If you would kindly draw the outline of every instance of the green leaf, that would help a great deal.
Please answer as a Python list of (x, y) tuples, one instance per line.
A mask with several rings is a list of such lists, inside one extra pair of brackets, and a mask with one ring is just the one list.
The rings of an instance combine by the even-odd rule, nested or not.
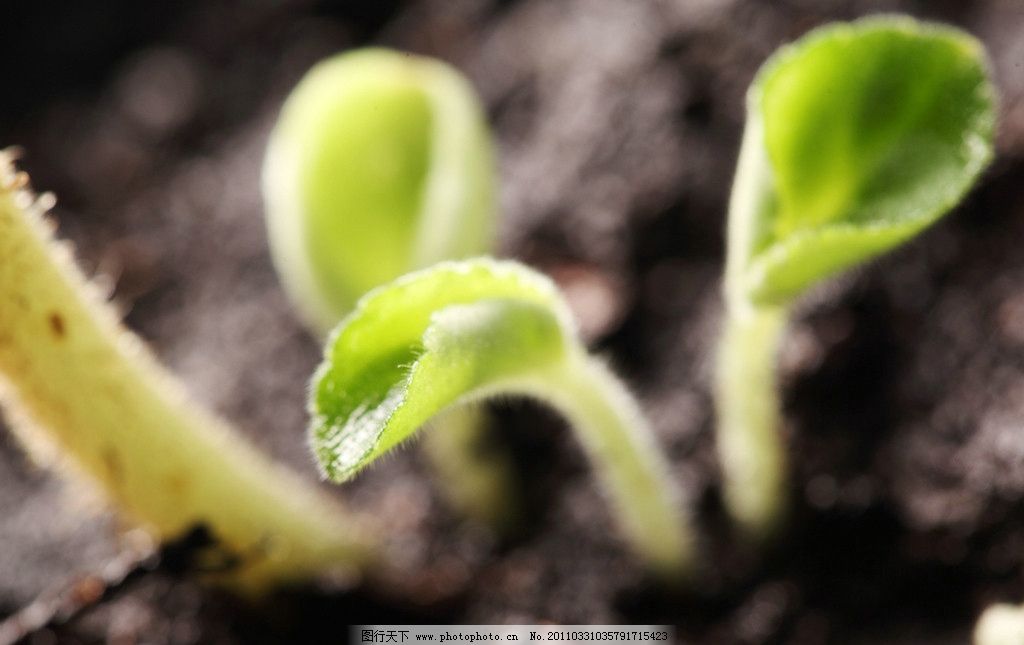
[[(282, 282), (313, 332), (323, 336), (348, 313), (362, 294), (411, 270), (444, 260), (490, 253), (496, 208), (490, 137), (480, 107), (471, 87), (455, 70), (437, 61), (380, 49), (368, 49), (338, 56), (315, 66), (289, 98), (269, 143), (263, 180), (271, 245)], [(509, 472), (500, 452), (480, 452), (486, 428), (484, 410), (462, 407), (445, 418), (450, 430), (429, 435), (426, 447), (450, 503), (470, 516), (488, 520), (493, 526), (508, 526), (514, 501)]]
[(730, 289), (758, 305), (784, 304), (820, 280), (895, 247), (921, 231), (958, 203), (991, 159), (994, 130), (994, 93), (981, 44), (961, 31), (899, 17), (878, 17), (821, 28), (775, 54), (762, 68), (748, 94), (748, 122), (730, 212)]
[(277, 267), (292, 298), (316, 328), (327, 332), (366, 291), (407, 272), (446, 259), (471, 256), (486, 252), (491, 246), (495, 205), (492, 145), (482, 110), (472, 88), (458, 72), (440, 61), (382, 49), (365, 49), (339, 55), (314, 66), (288, 98), (269, 142), (263, 173), (263, 185), (271, 246)]
[(691, 542), (665, 460), (633, 397), (602, 363), (590, 357), (579, 342), (567, 307), (551, 281), (517, 263), (480, 259), (461, 262), (447, 262), (406, 276), (367, 295), (333, 333), (311, 387), (311, 444), (325, 475), (338, 482), (347, 479), (410, 436), (434, 416), (455, 405), (493, 396), (526, 396), (545, 401), (564, 414), (593, 461), (624, 530), (638, 552), (659, 572), (678, 574), (689, 564)]
[(725, 502), (748, 536), (763, 540), (780, 526), (787, 505), (785, 449), (779, 430), (781, 412), (774, 374), (779, 345), (791, 302), (814, 284), (890, 249), (913, 237), (958, 203), (991, 159), (994, 130), (994, 94), (982, 45), (968, 35), (952, 28), (920, 23), (906, 17), (886, 16), (828, 25), (779, 50), (760, 70), (747, 95), (748, 117), (729, 208), (725, 327), (719, 345), (715, 388), (718, 442)]
[(313, 446), (324, 472), (334, 481), (344, 480), (407, 437), (436, 414), (457, 401), (472, 399), (500, 384), (561, 361), (569, 338), (573, 335), (569, 314), (551, 282), (517, 264), (483, 259), (459, 263), (446, 263), (408, 276), (368, 294), (350, 316), (342, 322), (329, 341), (326, 359), (313, 380)]

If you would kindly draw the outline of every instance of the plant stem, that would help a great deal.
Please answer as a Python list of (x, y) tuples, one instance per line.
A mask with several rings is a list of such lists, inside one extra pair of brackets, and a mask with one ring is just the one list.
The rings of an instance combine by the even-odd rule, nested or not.
[(515, 525), (519, 515), (519, 504), (514, 492), (512, 468), (505, 453), (486, 449), (487, 414), (481, 404), (467, 404), (447, 410), (432, 423), (432, 431), (424, 433), (422, 442), (444, 496), (453, 506), (466, 515), (487, 524), (500, 533)]
[(175, 537), (203, 523), (227, 550), (242, 559), (230, 582), (254, 590), (273, 582), (300, 579), (335, 568), (348, 573), (365, 563), (370, 552), (358, 522), (312, 485), (273, 464), (223, 421), (191, 401), (171, 375), (161, 368), (138, 338), (126, 331), (74, 264), (66, 245), (55, 242), (43, 216), (44, 209), (24, 187), (28, 177), (15, 171), (9, 154), (0, 150), (0, 377), (3, 381), (2, 401), (15, 432), (37, 457), (61, 457), (60, 462), (95, 483), (124, 513), (161, 540)]
[(655, 571), (670, 578), (687, 573), (692, 565), (692, 535), (667, 463), (657, 445), (656, 439), (640, 410), (634, 397), (603, 363), (581, 351), (569, 349), (566, 359), (529, 382), (515, 386), (517, 390), (551, 404), (564, 415), (577, 432), (579, 438), (592, 461), (626, 535), (640, 555), (644, 556)]
[(716, 409), (718, 420), (718, 448), (724, 483), (724, 498), (730, 512), (748, 534), (755, 538), (768, 537), (775, 528), (785, 508), (786, 466), (780, 431), (781, 415), (777, 392), (776, 359), (787, 316), (786, 308), (758, 308), (730, 303), (726, 309), (725, 331), (719, 343), (716, 382)]

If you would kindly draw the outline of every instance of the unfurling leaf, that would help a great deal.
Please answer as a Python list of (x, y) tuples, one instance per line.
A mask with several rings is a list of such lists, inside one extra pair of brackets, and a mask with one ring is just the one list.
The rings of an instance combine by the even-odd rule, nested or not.
[(269, 143), (262, 176), (270, 241), (275, 263), (293, 300), (318, 330), (327, 332), (365, 292), (402, 274), (444, 260), (478, 255), (490, 249), (495, 211), (493, 154), (489, 131), (473, 89), (456, 70), (437, 60), (375, 48), (344, 53), (317, 64), (288, 97)]
[(311, 444), (324, 473), (335, 481), (344, 481), (407, 438), (428, 421), (451, 406), (493, 396), (524, 395), (547, 402), (566, 416), (592, 459), (634, 548), (661, 571), (680, 571), (689, 559), (689, 540), (665, 462), (634, 399), (604, 365), (589, 356), (577, 337), (569, 310), (551, 281), (518, 263), (479, 259), (444, 263), (406, 276), (367, 295), (333, 333), (311, 391)]
[(313, 404), (316, 415), (313, 439), (319, 461), (330, 479), (342, 481), (403, 440), (438, 412), (459, 400), (471, 399), (485, 389), (558, 365), (572, 336), (569, 316), (550, 281), (512, 263), (480, 260), (463, 263), (443, 263), (371, 292), (333, 334), (328, 343), (326, 361), (316, 375)]
[(783, 304), (828, 276), (892, 248), (915, 235), (957, 204), (991, 159), (994, 124), (994, 94), (983, 49), (973, 37), (955, 29), (893, 17), (879, 17), (822, 28), (780, 51), (762, 67), (748, 94), (748, 123), (734, 197), (733, 217), (741, 220), (730, 225), (745, 229), (735, 248), (735, 289), (756, 304)]
[(762, 67), (747, 95), (748, 117), (729, 209), (728, 254), (725, 281), (727, 317), (719, 348), (716, 393), (719, 450), (727, 506), (750, 535), (767, 536), (777, 527), (786, 505), (785, 451), (777, 430), (781, 420), (775, 378), (775, 358), (790, 306), (801, 293), (832, 275), (870, 259), (912, 238), (957, 204), (991, 159), (994, 124), (994, 94), (981, 44), (960, 30), (889, 16), (826, 26), (781, 49)]

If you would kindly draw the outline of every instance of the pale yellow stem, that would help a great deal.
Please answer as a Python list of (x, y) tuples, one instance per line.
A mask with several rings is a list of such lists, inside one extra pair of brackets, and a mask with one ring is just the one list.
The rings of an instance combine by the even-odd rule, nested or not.
[(779, 524), (786, 509), (786, 461), (781, 429), (781, 414), (777, 391), (776, 362), (779, 344), (786, 321), (786, 310), (779, 308), (758, 308), (728, 303), (724, 333), (719, 343), (716, 379), (717, 445), (723, 477), (724, 497), (728, 510), (748, 536), (756, 540), (768, 538)]
[(10, 153), (0, 152), (0, 379), (4, 384), (2, 402), (15, 433), (38, 455), (47, 454), (95, 484), (128, 517), (160, 539), (172, 538), (197, 525), (205, 525), (225, 548), (243, 559), (230, 581), (251, 589), (337, 570), (352, 573), (368, 560), (369, 548), (356, 520), (311, 484), (273, 464), (227, 424), (188, 398), (179, 383), (156, 362), (137, 337), (126, 331), (76, 267), (65, 245), (55, 242), (42, 214), (45, 209), (26, 189), (27, 177), (15, 172)]

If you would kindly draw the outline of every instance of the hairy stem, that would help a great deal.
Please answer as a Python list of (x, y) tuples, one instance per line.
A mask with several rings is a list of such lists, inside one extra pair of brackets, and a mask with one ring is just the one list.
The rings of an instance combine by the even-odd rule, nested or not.
[(551, 404), (564, 415), (574, 428), (592, 462), (621, 523), (624, 532), (638, 553), (646, 558), (655, 571), (670, 576), (688, 572), (692, 565), (692, 534), (667, 463), (657, 445), (655, 436), (641, 413), (634, 397), (601, 361), (582, 352), (570, 350), (566, 359), (537, 378), (513, 388)]
[(730, 512), (748, 534), (755, 538), (767, 537), (775, 528), (785, 510), (786, 465), (780, 432), (781, 416), (777, 392), (776, 363), (779, 343), (786, 321), (786, 309), (727, 306), (725, 329), (719, 345), (716, 381), (716, 409), (718, 420), (718, 451), (724, 479), (724, 498)]
[(369, 551), (356, 521), (312, 485), (274, 465), (220, 419), (191, 401), (171, 375), (159, 366), (137, 337), (127, 332), (74, 265), (67, 247), (54, 241), (39, 204), (24, 187), (28, 177), (15, 171), (9, 155), (0, 151), (0, 378), (3, 382), (2, 401), (15, 432), (38, 457), (60, 457), (60, 462), (95, 483), (125, 514), (161, 540), (175, 537), (198, 525), (205, 525), (223, 546), (242, 560), (232, 581), (251, 590), (276, 581), (299, 579), (336, 568), (347, 573), (365, 562)]

